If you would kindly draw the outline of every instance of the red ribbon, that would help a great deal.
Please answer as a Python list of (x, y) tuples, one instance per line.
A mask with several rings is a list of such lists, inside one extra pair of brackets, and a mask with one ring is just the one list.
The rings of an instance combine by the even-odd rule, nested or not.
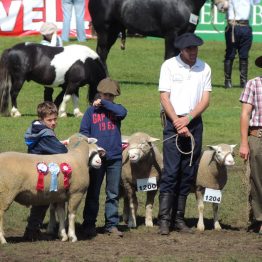
[(129, 145), (129, 143), (122, 143), (122, 151), (124, 151)]
[(47, 165), (43, 162), (39, 162), (36, 167), (37, 167), (38, 177), (37, 185), (36, 186), (36, 190), (40, 191), (44, 191), (44, 176), (48, 173), (48, 169)]
[(64, 175), (64, 188), (67, 189), (68, 189), (70, 185), (69, 183), (69, 179), (72, 172), (72, 168), (71, 167), (68, 163), (61, 163), (60, 166), (60, 168), (62, 172)]

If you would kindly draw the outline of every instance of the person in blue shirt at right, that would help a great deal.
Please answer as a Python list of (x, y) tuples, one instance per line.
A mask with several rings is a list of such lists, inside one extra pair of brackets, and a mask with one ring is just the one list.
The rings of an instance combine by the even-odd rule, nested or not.
[(105, 78), (99, 82), (97, 89), (99, 92), (92, 105), (88, 108), (83, 117), (80, 127), (80, 133), (88, 137), (93, 137), (98, 139), (97, 145), (106, 150), (106, 154), (102, 161), (102, 165), (100, 169), (90, 169), (90, 183), (86, 197), (84, 210), (83, 211), (83, 230), (84, 234), (87, 238), (96, 237), (96, 220), (99, 208), (99, 195), (104, 176), (106, 175), (106, 190), (105, 213), (105, 230), (107, 233), (122, 237), (123, 233), (118, 229), (119, 217), (118, 213), (119, 191), (122, 166), (122, 157), (121, 126), (121, 121), (127, 116), (127, 110), (120, 104), (113, 103), (115, 97), (120, 95), (120, 88), (118, 82), (109, 78)]

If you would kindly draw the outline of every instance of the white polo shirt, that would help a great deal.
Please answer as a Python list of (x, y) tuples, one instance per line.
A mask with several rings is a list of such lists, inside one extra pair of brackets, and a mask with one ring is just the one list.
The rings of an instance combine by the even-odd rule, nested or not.
[(191, 67), (183, 62), (180, 57), (180, 55), (169, 59), (164, 62), (161, 67), (159, 83), (159, 91), (170, 92), (170, 100), (173, 107), (177, 115), (185, 115), (191, 112), (201, 100), (204, 91), (212, 91), (211, 80), (211, 70), (208, 64), (199, 59), (197, 59), (196, 63)]

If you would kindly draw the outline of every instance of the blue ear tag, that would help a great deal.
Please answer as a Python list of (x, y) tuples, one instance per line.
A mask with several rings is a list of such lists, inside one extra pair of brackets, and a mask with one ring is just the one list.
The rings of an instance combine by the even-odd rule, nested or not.
[(48, 165), (50, 173), (51, 173), (51, 179), (50, 188), (50, 192), (55, 191), (57, 191), (58, 185), (57, 177), (60, 171), (60, 170), (59, 166), (55, 163), (49, 163)]

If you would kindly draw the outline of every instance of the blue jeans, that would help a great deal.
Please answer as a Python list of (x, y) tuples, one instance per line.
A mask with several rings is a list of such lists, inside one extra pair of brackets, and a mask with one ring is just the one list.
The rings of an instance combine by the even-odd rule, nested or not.
[(83, 226), (86, 227), (91, 226), (95, 226), (96, 220), (98, 214), (99, 208), (99, 199), (100, 191), (105, 173), (106, 175), (106, 190), (105, 213), (105, 229), (107, 230), (118, 225), (119, 221), (118, 209), (119, 197), (119, 191), (121, 174), (122, 168), (122, 162), (121, 158), (116, 160), (103, 160), (102, 165), (100, 169), (90, 169), (90, 183), (86, 197), (84, 210), (83, 211), (83, 220), (84, 218)]
[(74, 7), (75, 12), (76, 16), (76, 20), (77, 36), (78, 41), (82, 42), (86, 40), (86, 36), (84, 24), (85, 4), (85, 0), (62, 0), (63, 20), (63, 26), (62, 35), (61, 37), (63, 41), (69, 41), (70, 28), (70, 24), (72, 15), (72, 8)]

